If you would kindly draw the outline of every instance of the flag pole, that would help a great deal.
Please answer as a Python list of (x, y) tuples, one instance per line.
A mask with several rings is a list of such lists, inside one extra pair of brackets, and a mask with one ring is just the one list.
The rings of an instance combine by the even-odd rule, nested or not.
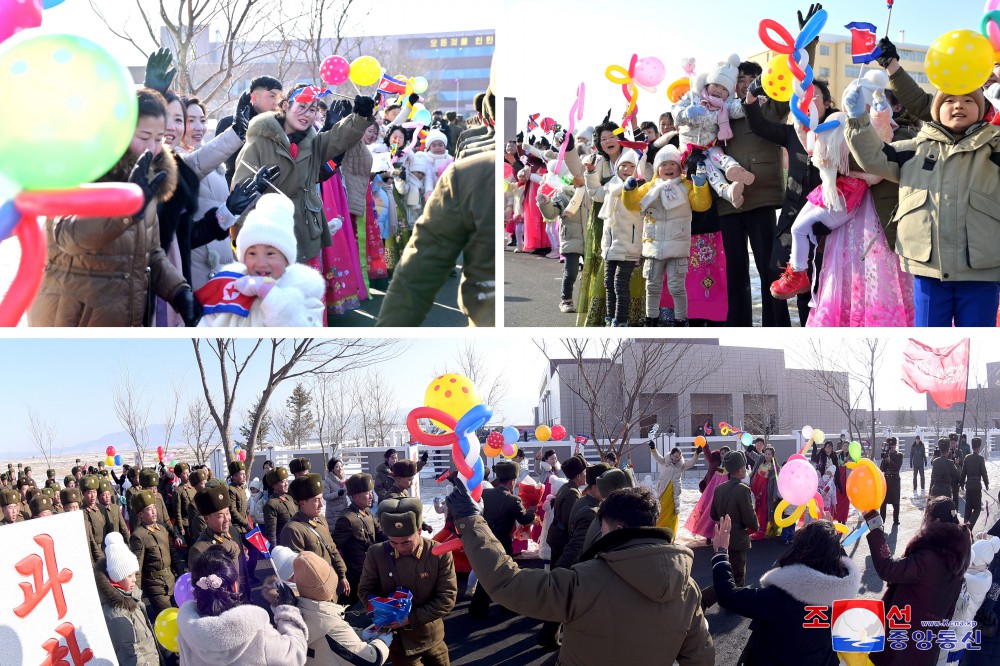
[(888, 34), (889, 28), (891, 21), (891, 15), (893, 7), (892, 2), (888, 2), (888, 12), (887, 23), (885, 31), (885, 35), (888, 39)]
[[(969, 381), (969, 368), (971, 360), (971, 348), (966, 356), (966, 390), (965, 399), (963, 402), (963, 408), (961, 424), (961, 429), (964, 433), (965, 424), (966, 410), (968, 401)], [(966, 339), (967, 343), (971, 346), (971, 339)]]

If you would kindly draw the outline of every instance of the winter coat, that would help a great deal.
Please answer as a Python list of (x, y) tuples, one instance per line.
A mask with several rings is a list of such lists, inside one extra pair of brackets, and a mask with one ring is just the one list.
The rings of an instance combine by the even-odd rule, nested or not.
[(980, 123), (958, 140), (940, 124), (931, 122), (924, 125), (916, 139), (885, 144), (878, 138), (868, 115), (848, 120), (847, 139), (855, 159), (867, 172), (899, 183), (899, 205), (893, 221), (898, 224), (895, 248), (904, 272), (945, 281), (1000, 281), (1000, 176), (1000, 127)]
[(595, 522), (600, 501), (589, 494), (583, 494), (579, 500), (575, 502), (570, 516), (569, 527), (569, 539), (558, 561), (554, 563), (553, 567), (569, 568), (579, 560), (580, 555), (584, 552), (587, 534), (590, 527)]
[[(688, 114), (689, 109), (694, 106), (701, 106), (702, 99), (699, 92), (692, 90), (685, 94), (673, 106), (671, 111), (679, 130), (679, 144), (682, 150), (689, 145), (708, 147), (718, 139), (719, 125), (718, 120), (719, 110), (704, 107), (706, 112), (703, 116), (691, 118)], [(745, 114), (740, 100), (732, 95), (725, 102), (726, 109), (731, 123), (735, 119), (743, 118)], [(720, 141), (720, 149), (724, 147)]]
[(264, 515), (265, 537), (272, 545), (276, 545), (284, 527), (298, 511), (296, 504), (290, 494), (279, 495), (272, 494), (267, 501), (263, 510)]
[(506, 555), (482, 518), (477, 516), (456, 520), (465, 551), (482, 585), (497, 604), (535, 619), (564, 623), (562, 646), (556, 663), (566, 666), (601, 664), (669, 664), (676, 660), (685, 666), (714, 664), (715, 651), (701, 607), (701, 592), (691, 576), (694, 555), (690, 549), (671, 543), (669, 531), (656, 528), (623, 528), (599, 539), (571, 569), (558, 568), (548, 572), (540, 569), (522, 569)]
[(332, 537), (345, 563), (350, 581), (355, 582), (360, 578), (368, 548), (375, 544), (386, 540), (379, 523), (370, 509), (361, 510), (351, 502), (349, 506), (338, 517), (332, 532)]
[(300, 666), (307, 662), (307, 628), (298, 607), (283, 605), (272, 608), (276, 627), (272, 626), (267, 611), (262, 607), (248, 604), (235, 607), (216, 616), (200, 616), (192, 600), (180, 607), (177, 618), (180, 661), (187, 666), (229, 666), (235, 664), (242, 666)]
[(537, 200), (538, 206), (543, 218), (549, 221), (559, 219), (560, 254), (584, 254), (584, 224), (590, 209), (585, 205), (586, 191), (584, 187), (575, 188), (568, 186), (564, 186), (548, 197), (539, 194)]
[(926, 458), (925, 447), (922, 441), (912, 443), (911, 446), (909, 459), (911, 468), (925, 468), (927, 460)]
[(553, 561), (557, 560), (562, 550), (568, 542), (569, 536), (570, 521), (573, 507), (581, 496), (579, 488), (574, 482), (570, 481), (559, 488), (552, 502), (552, 511), (553, 521), (547, 535), (546, 542), (553, 550)]
[[(281, 174), (271, 182), (276, 188), (291, 198), (295, 207), (295, 231), (298, 255), (295, 262), (302, 263), (319, 256), (322, 248), (332, 245), (332, 239), (317, 186), (321, 166), (359, 142), (366, 128), (374, 123), (354, 113), (343, 119), (327, 132), (317, 133), (314, 128), (309, 128), (304, 139), (297, 144), (297, 157), (292, 157), (290, 140), (275, 112), (267, 112), (252, 119), (247, 132), (247, 141), (237, 160), (234, 182), (239, 182), (255, 173), (261, 167), (267, 165), (279, 165)], [(234, 239), (252, 206), (242, 215), (235, 228)]]
[(459, 286), (458, 306), (468, 317), (470, 326), (493, 327), (495, 317), (495, 256), (496, 232), (494, 196), (483, 196), (483, 192), (494, 192), (495, 160), (491, 152), (456, 161), (440, 179), (423, 212), (403, 253), (381, 307), (377, 326), (419, 326), (431, 308), (437, 293), (447, 280), (460, 252), (464, 258)]
[(309, 649), (305, 666), (356, 666), (360, 664), (367, 666), (381, 666), (387, 662), (389, 648), (382, 639), (376, 638), (368, 642), (362, 640), (351, 625), (344, 618), (346, 607), (332, 602), (313, 600), (301, 596), (298, 600), (298, 608), (308, 629)]
[(711, 507), (711, 519), (717, 523), (725, 515), (731, 516), (732, 524), (730, 550), (747, 550), (751, 547), (750, 534), (760, 529), (758, 518), (754, 510), (752, 494), (749, 487), (736, 478), (731, 478), (715, 489)]
[(160, 660), (156, 640), (141, 598), (141, 590), (137, 585), (128, 593), (113, 585), (106, 574), (106, 560), (102, 558), (94, 566), (94, 577), (110, 639), (114, 647), (119, 666), (159, 666)]
[(299, 510), (281, 531), (278, 540), (281, 545), (289, 548), (297, 553), (305, 551), (311, 551), (328, 562), (340, 579), (346, 576), (346, 566), (333, 540), (329, 529), (324, 520), (317, 518), (310, 518)]
[(938, 456), (933, 459), (931, 466), (932, 470), (929, 491), (929, 496), (934, 496), (938, 495), (951, 497), (951, 486), (959, 482), (960, 475), (958, 467), (950, 459), (945, 456)]
[[(47, 263), (39, 292), (28, 313), (29, 326), (142, 326), (146, 315), (148, 293), (152, 291), (168, 302), (182, 289), (188, 286), (179, 270), (170, 263), (160, 245), (157, 203), (169, 199), (179, 183), (174, 160), (164, 151), (155, 158), (149, 172), (150, 180), (158, 170), (168, 175), (156, 196), (139, 217), (100, 218), (60, 217), (46, 219)], [(126, 182), (137, 159), (127, 153), (99, 182)]]
[[(971, 535), (965, 527), (957, 524), (933, 522), (922, 527), (906, 546), (902, 558), (892, 558), (883, 530), (872, 530), (866, 534), (874, 567), (880, 578), (889, 584), (882, 598), (887, 611), (894, 605), (901, 608), (909, 604), (911, 611), (910, 625), (916, 628), (923, 627), (922, 622), (941, 621), (952, 617), (963, 581), (963, 576), (969, 565), (971, 552)], [(910, 640), (903, 651), (889, 650), (869, 655), (875, 666), (922, 666), (934, 664), (937, 657), (937, 644), (930, 650), (918, 650), (915, 642)]]
[(860, 590), (861, 570), (849, 557), (840, 557), (848, 575), (841, 577), (822, 573), (804, 564), (773, 567), (761, 577), (759, 588), (749, 587), (737, 588), (727, 554), (718, 554), (713, 557), (713, 582), (719, 605), (725, 609), (751, 619), (750, 637), (743, 652), (746, 666), (838, 666), (839, 660), (832, 648), (831, 628), (803, 628), (804, 605), (832, 607), (834, 600), (855, 598)]
[[(895, 224), (890, 224), (899, 202), (899, 184), (886, 180), (882, 180), (869, 188), (878, 218), (883, 228), (886, 238), (887, 245), (890, 249), (895, 247), (897, 228)], [(911, 127), (896, 125), (893, 131), (893, 142), (902, 141), (916, 138), (918, 131)]]
[(702, 212), (711, 208), (711, 192), (707, 183), (699, 187), (682, 176), (674, 179), (664, 180), (657, 177), (633, 190), (623, 193), (625, 207), (633, 211), (643, 211), (641, 256), (653, 259), (688, 258), (691, 248), (691, 226), (693, 209)]
[(346, 479), (342, 480), (338, 479), (332, 472), (328, 472), (323, 481), (323, 489), (322, 493), (325, 504), (325, 517), (332, 534), (339, 515), (347, 508), (350, 503), (350, 497), (347, 493), (346, 488)]
[[(604, 201), (600, 214), (604, 221), (601, 245), (602, 257), (607, 261), (627, 261), (638, 262), (641, 256), (643, 232), (642, 225), (642, 215), (636, 210), (631, 210), (626, 207), (624, 197), (624, 183), (616, 177), (605, 186)], [(592, 181), (599, 177), (596, 172), (587, 174), (587, 180)]]
[(367, 146), (360, 140), (345, 151), (341, 167), (341, 171), (347, 195), (349, 210), (352, 216), (364, 218), (365, 210), (366, 193), (370, 182), (371, 169), (373, 162), (373, 157)]
[[(283, 274), (264, 298), (254, 297), (248, 316), (244, 317), (230, 311), (204, 315), (198, 325), (204, 327), (323, 327), (325, 308), (323, 301), (326, 285), (321, 275), (312, 267), (292, 263), (287, 266)], [(237, 262), (226, 266), (221, 270), (246, 275), (246, 266)]]
[(483, 492), (482, 499), (484, 505), (483, 514), (494, 534), (503, 546), (507, 554), (513, 555), (513, 532), (515, 528), (515, 523), (523, 526), (532, 524), (534, 519), (534, 507), (527, 509), (523, 506), (521, 499), (503, 487), (496, 486)]
[(678, 463), (672, 463), (668, 457), (661, 456), (658, 451), (654, 450), (650, 453), (658, 465), (659, 470), (655, 493), (657, 500), (662, 496), (668, 486), (673, 483), (674, 504), (676, 512), (680, 504), (681, 484), (684, 472), (692, 468), (698, 460), (698, 456), (694, 456), (689, 460), (685, 460), (683, 453)]
[(389, 492), (395, 484), (395, 481), (391, 474), (391, 468), (386, 461), (377, 465), (374, 482), (374, 489), (380, 502), (384, 500)]

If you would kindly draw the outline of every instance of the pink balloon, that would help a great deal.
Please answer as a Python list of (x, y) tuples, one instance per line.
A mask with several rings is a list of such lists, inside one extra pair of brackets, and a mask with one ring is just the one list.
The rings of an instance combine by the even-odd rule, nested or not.
[(339, 85), (348, 80), (350, 71), (350, 63), (344, 58), (338, 55), (332, 55), (325, 59), (322, 64), (320, 70), (321, 77), (328, 85)]
[(0, 42), (4, 41), (13, 35), (25, 29), (38, 27), (41, 25), (43, 8), (40, 0), (0, 0)]
[(816, 470), (805, 458), (792, 458), (780, 470), (777, 483), (781, 497), (794, 505), (805, 505), (812, 499), (817, 491), (818, 483), (818, 475)]
[(555, 441), (559, 441), (563, 440), (566, 436), (566, 429), (560, 425), (556, 425), (551, 428), (551, 439)]
[(650, 56), (638, 60), (636, 64), (634, 75), (634, 80), (637, 84), (650, 87), (654, 87), (661, 84), (665, 77), (665, 68), (663, 63), (658, 58)]
[(513, 169), (510, 164), (505, 162), (504, 165), (504, 178), (509, 179), (513, 177)]
[(504, 443), (502, 447), (501, 452), (504, 456), (509, 458), (514, 456), (516, 452), (516, 445), (512, 444)]

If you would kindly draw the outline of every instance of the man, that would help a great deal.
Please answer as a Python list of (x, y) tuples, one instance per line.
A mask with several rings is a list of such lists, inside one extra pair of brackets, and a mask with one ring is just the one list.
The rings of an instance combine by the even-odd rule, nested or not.
[(180, 537), (175, 528), (170, 522), (165, 502), (158, 489), (158, 476), (155, 470), (151, 468), (145, 468), (138, 473), (138, 480), (142, 490), (149, 490), (153, 492), (157, 510), (157, 519), (168, 535), (171, 535), (171, 540), (175, 548), (183, 547), (183, 542)]
[(640, 129), (644, 138), (647, 143), (654, 141), (660, 136), (656, 123), (649, 121), (645, 121), (640, 124)]
[(12, 488), (7, 487), (0, 490), (0, 507), (3, 513), (2, 524), (6, 525), (18, 522), (22, 522), (24, 519), (20, 511), (20, 496), (18, 492)]
[(24, 519), (26, 520), (31, 518), (29, 503), (31, 495), (29, 494), (33, 487), (33, 486), (22, 474), (18, 479), (16, 485), (21, 497), (21, 511)]
[(195, 493), (197, 492), (191, 483), (191, 473), (188, 464), (183, 462), (175, 464), (174, 473), (180, 481), (174, 492), (173, 499), (173, 513), (178, 531), (185, 544), (190, 547), (199, 534), (192, 534), (188, 508), (192, 505)]
[(470, 140), (480, 138), (488, 133), (489, 129), (482, 121), (483, 115), (483, 107), (486, 96), (486, 92), (475, 94), (473, 101), (474, 109), (481, 124), (463, 131), (458, 136), (456, 144), (456, 152), (462, 148), (464, 143)]
[(265, 482), (270, 489), (270, 496), (263, 510), (265, 523), (264, 530), (266, 539), (273, 545), (277, 545), (282, 531), (286, 524), (290, 521), (297, 511), (296, 505), (293, 499), (287, 494), (289, 485), (287, 470), (283, 467), (277, 467), (268, 472), (265, 476)]
[(421, 453), (420, 460), (416, 462), (406, 459), (396, 461), (392, 466), (391, 470), (391, 475), (393, 479), (393, 484), (389, 491), (385, 493), (384, 499), (399, 499), (410, 496), (409, 492), (413, 484), (413, 479), (426, 464), (428, 454), (426, 451)]
[(970, 455), (971, 451), (967, 438), (967, 434), (963, 433), (959, 437), (958, 447), (963, 457)]
[[(750, 535), (760, 528), (753, 504), (753, 497), (749, 487), (742, 482), (747, 473), (745, 458), (740, 451), (732, 451), (725, 456), (723, 464), (730, 479), (716, 488), (711, 507), (711, 519), (717, 523), (724, 516), (729, 516), (732, 521), (732, 533), (729, 549), (730, 561), (737, 587), (745, 587), (747, 552), (751, 547)], [(703, 591), (703, 605), (706, 609), (715, 603), (715, 591), (710, 587)]]
[(306, 458), (294, 458), (289, 463), (289, 470), (293, 476), (293, 480), (297, 479), (309, 474), (311, 467), (311, 462)]
[[(217, 125), (216, 136), (220, 135), (234, 125), (238, 116), (244, 116), (246, 125), (256, 115), (276, 110), (278, 106), (282, 89), (281, 81), (269, 76), (260, 76), (252, 79), (248, 91), (243, 93), (239, 100), (236, 113), (221, 119)], [(236, 160), (240, 151), (236, 151), (225, 161), (226, 183), (231, 185), (233, 175), (236, 169)], [(263, 165), (253, 165), (255, 169)], [(243, 130), (245, 139), (245, 126)]]
[(458, 116), (455, 111), (448, 111), (445, 115), (448, 122), (446, 133), (449, 139), (449, 154), (454, 156), (457, 149), (458, 139), (464, 128), (459, 122)]
[(763, 456), (763, 451), (766, 446), (766, 442), (763, 437), (758, 437), (754, 439), (752, 450), (748, 448), (746, 452), (747, 466), (753, 468)]
[(651, 664), (651, 645), (655, 643), (656, 663), (707, 666), (716, 663), (713, 643), (700, 604), (699, 590), (691, 576), (693, 553), (687, 548), (673, 544), (669, 530), (656, 527), (659, 505), (648, 489), (628, 488), (612, 491), (598, 509), (601, 537), (572, 569), (520, 569), (497, 542), (460, 480), (446, 499), (473, 570), (494, 600), (513, 611), (564, 625), (564, 636), (558, 662), (569, 664)]
[(227, 489), (217, 486), (204, 488), (196, 493), (194, 501), (200, 513), (206, 521), (206, 528), (188, 550), (188, 569), (193, 568), (195, 562), (202, 553), (215, 546), (221, 547), (232, 558), (234, 563), (241, 572), (243, 571), (243, 550), (238, 537), (232, 527), (230, 512), (230, 503)]
[(929, 493), (930, 496), (951, 496), (952, 485), (960, 482), (960, 474), (958, 468), (949, 456), (950, 448), (949, 439), (941, 438), (938, 442), (938, 454), (931, 463), (932, 470)]
[(201, 469), (190, 472), (189, 479), (193, 492), (191, 495), (191, 500), (187, 507), (188, 535), (187, 547), (190, 547), (206, 528), (207, 524), (204, 518), (200, 513), (197, 506), (194, 501), (194, 497), (198, 492), (206, 487), (208, 477), (204, 469)]
[(393, 465), (398, 461), (398, 453), (394, 448), (390, 448), (383, 453), (384, 461), (377, 466), (374, 479), (375, 490), (379, 503), (384, 499), (388, 498), (388, 494), (394, 486), (394, 481), (392, 471)]
[(434, 541), (421, 537), (422, 503), (416, 498), (387, 499), (379, 516), (381, 527), (388, 540), (369, 549), (366, 555), (358, 593), (361, 599), (390, 596), (401, 586), (413, 594), (411, 612), (403, 622), (390, 625), (394, 636), (389, 648), (392, 666), (422, 665), (427, 666), (446, 666), (450, 663), (447, 646), (444, 641), (444, 619), (454, 607), (457, 596), (457, 581), (451, 552), (438, 556), (433, 553)]
[(83, 476), (83, 469), (80, 463), (80, 459), (76, 459), (77, 464), (71, 469), (71, 473), (74, 477), (76, 481), (78, 489), (80, 486), (80, 482)]
[(80, 511), (83, 503), (82, 495), (78, 487), (72, 486), (60, 490), (60, 501), (65, 512)]
[[(959, 436), (955, 433), (949, 434), (949, 445), (948, 458), (953, 462), (960, 474), (963, 467), (964, 460), (964, 456), (959, 446)], [(952, 482), (951, 489), (951, 494), (955, 507), (960, 506), (959, 501), (959, 493), (960, 481), (959, 477), (955, 477)]]
[(246, 565), (248, 585), (256, 582), (255, 573), (260, 554), (254, 547), (245, 540), (245, 535), (250, 529), (247, 514), (247, 493), (245, 489), (246, 479), (246, 467), (243, 461), (234, 460), (227, 465), (230, 476), (230, 483), (228, 490), (230, 501), (230, 513), (233, 526), (240, 539), (249, 559)]
[(32, 515), (32, 519), (36, 519), (52, 515), (53, 511), (53, 507), (51, 499), (46, 493), (39, 492), (34, 494), (29, 503)]
[[(524, 526), (533, 524), (535, 516), (534, 509), (526, 510), (518, 496), (513, 493), (513, 487), (520, 473), (519, 464), (501, 460), (494, 465), (495, 482), (492, 488), (484, 490), (482, 495), (483, 509), (483, 517), (508, 556), (513, 556), (513, 542), (512, 535), (516, 523)], [(478, 619), (487, 617), (491, 600), (484, 587), (478, 584), (469, 606), (469, 615)]]
[(886, 494), (880, 509), (881, 520), (885, 521), (887, 510), (887, 505), (893, 505), (893, 524), (898, 525), (900, 521), (898, 516), (901, 490), (900, 472), (903, 461), (903, 455), (897, 451), (897, 438), (889, 437), (886, 442), (887, 448), (882, 455), (879, 468), (883, 472), (886, 482)]
[(351, 588), (346, 575), (348, 569), (333, 540), (325, 520), (322, 515), (322, 478), (316, 474), (308, 474), (295, 480), (290, 484), (289, 490), (298, 507), (298, 511), (284, 527), (279, 536), (279, 543), (295, 552), (310, 551), (323, 558), (336, 572), (340, 580), (339, 589), (344, 598), (350, 595)]
[(974, 437), (972, 441), (971, 452), (964, 460), (964, 464), (960, 476), (960, 482), (965, 491), (965, 499), (964, 522), (973, 530), (982, 510), (982, 489), (984, 485), (989, 491), (989, 481), (985, 460), (980, 453), (982, 442), (979, 437)]
[(130, 538), (130, 531), (123, 514), (121, 508), (117, 503), (113, 502), (113, 495), (110, 481), (101, 478), (99, 489), (98, 499), (105, 523), (105, 529), (104, 536), (112, 532), (120, 532), (124, 543), (128, 543)]
[(129, 548), (138, 560), (139, 570), (136, 579), (136, 586), (141, 588), (149, 603), (148, 611), (150, 619), (154, 621), (161, 611), (172, 606), (170, 597), (173, 592), (175, 580), (171, 567), (172, 563), (169, 532), (163, 527), (157, 515), (156, 495), (152, 490), (144, 489), (134, 493), (130, 502), (130, 510), (135, 528), (129, 539)]
[(76, 488), (76, 478), (71, 475), (66, 475), (64, 478), (64, 482), (63, 484), (65, 488)]
[(568, 525), (569, 539), (559, 559), (554, 565), (556, 567), (569, 568), (576, 563), (582, 552), (587, 533), (596, 516), (601, 500), (601, 495), (597, 483), (597, 479), (609, 470), (613, 469), (612, 465), (606, 462), (587, 467), (585, 474), (586, 478), (586, 485), (582, 491), (580, 499), (575, 503), (571, 512)]
[(47, 486), (41, 490), (52, 502), (52, 514), (59, 514), (64, 512), (60, 502), (58, 493), (55, 487), (51, 486)]
[[(596, 483), (602, 504), (610, 494), (616, 490), (634, 487), (634, 480), (631, 475), (620, 469), (611, 469), (599, 476)], [(581, 555), (576, 561), (580, 561), (601, 536), (601, 522), (595, 518), (588, 528), (581, 551)]]
[(345, 484), (345, 489), (350, 499), (350, 504), (338, 517), (332, 537), (345, 563), (347, 570), (347, 577), (351, 590), (345, 602), (346, 606), (352, 604), (358, 599), (357, 593), (367, 551), (370, 547), (385, 540), (380, 523), (376, 520), (371, 511), (373, 483), (372, 477), (365, 473), (357, 473), (348, 478)]
[(927, 459), (925, 448), (923, 442), (918, 434), (912, 443), (909, 458), (910, 465), (913, 472), (913, 496), (917, 497), (917, 479), (918, 473), (920, 478), (920, 490), (923, 494), (925, 490), (925, 470)]
[(89, 552), (93, 563), (103, 557), (103, 546), (106, 526), (104, 515), (99, 506), (98, 497), (100, 483), (97, 475), (86, 475), (81, 478), (80, 485), (82, 489), (84, 518), (87, 531)]

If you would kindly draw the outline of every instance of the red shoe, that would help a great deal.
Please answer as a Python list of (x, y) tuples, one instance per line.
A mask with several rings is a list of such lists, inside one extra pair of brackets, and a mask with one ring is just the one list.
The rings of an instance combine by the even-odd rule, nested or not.
[(781, 300), (788, 300), (800, 294), (810, 292), (810, 284), (808, 275), (806, 271), (793, 271), (789, 263), (782, 275), (771, 284), (770, 291), (771, 295), (776, 299)]

